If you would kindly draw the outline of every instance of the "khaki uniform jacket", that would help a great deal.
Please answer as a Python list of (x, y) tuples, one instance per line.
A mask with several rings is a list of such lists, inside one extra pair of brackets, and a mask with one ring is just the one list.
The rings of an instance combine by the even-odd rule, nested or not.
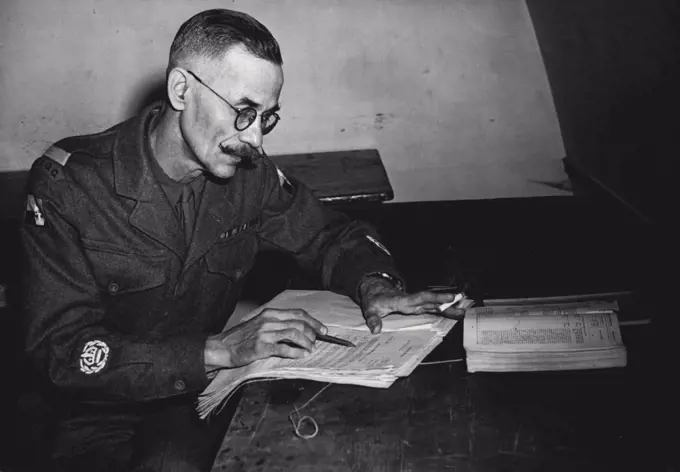
[(40, 375), (70, 399), (88, 402), (139, 402), (198, 392), (208, 384), (203, 360), (206, 337), (222, 330), (237, 301), (240, 284), (260, 251), (273, 249), (290, 253), (302, 267), (318, 275), (324, 288), (355, 297), (361, 276), (377, 270), (397, 276), (392, 260), (371, 227), (349, 219), (325, 206), (301, 182), (281, 180), (281, 174), (269, 158), (258, 159), (253, 169), (239, 169), (234, 177), (224, 181), (208, 180), (198, 210), (192, 241), (188, 248), (177, 216), (154, 177), (149, 162), (148, 126), (153, 109), (149, 108), (140, 115), (99, 134), (68, 138), (55, 144), (33, 164), (27, 187), (27, 215), (21, 231), (25, 258), (24, 285), (26, 289), (27, 350)]

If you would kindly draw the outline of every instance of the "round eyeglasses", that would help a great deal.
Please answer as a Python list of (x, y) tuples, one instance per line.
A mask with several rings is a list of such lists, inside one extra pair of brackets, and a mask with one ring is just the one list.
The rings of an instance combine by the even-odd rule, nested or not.
[[(186, 71), (202, 85), (208, 89), (230, 107), (236, 114), (234, 125), (237, 131), (243, 131), (250, 127), (257, 119), (258, 113), (256, 109), (252, 107), (247, 107), (240, 109), (235, 107), (208, 85), (194, 73), (189, 70)], [(265, 135), (272, 131), (280, 119), (280, 116), (275, 112), (266, 112), (261, 115), (261, 131), (263, 135)]]

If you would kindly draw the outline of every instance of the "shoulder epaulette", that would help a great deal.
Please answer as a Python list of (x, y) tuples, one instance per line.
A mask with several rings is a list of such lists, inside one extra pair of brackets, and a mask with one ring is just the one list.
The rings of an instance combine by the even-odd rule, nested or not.
[(44, 156), (49, 158), (62, 166), (65, 166), (68, 160), (71, 155), (71, 153), (67, 151), (56, 145), (52, 145), (44, 152)]
[(67, 163), (71, 153), (53, 143), (43, 154), (43, 155), (36, 160), (33, 166), (34, 169), (40, 169), (48, 175), (53, 180), (61, 180), (63, 177), (63, 168)]

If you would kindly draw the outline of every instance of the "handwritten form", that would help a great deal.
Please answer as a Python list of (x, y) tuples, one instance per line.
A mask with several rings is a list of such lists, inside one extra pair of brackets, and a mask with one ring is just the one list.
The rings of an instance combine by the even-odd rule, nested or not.
[(285, 291), (270, 302), (247, 314), (236, 323), (242, 322), (258, 314), (266, 307), (285, 308), (302, 308), (329, 327), (328, 334), (352, 341), (357, 347), (351, 348), (318, 341), (311, 356), (301, 359), (267, 358), (240, 368), (221, 370), (199, 398), (198, 411), (200, 417), (205, 418), (226, 399), (237, 387), (245, 382), (260, 379), (305, 379), (326, 382), (359, 385), (386, 389), (400, 377), (408, 376), (427, 355), (436, 347), (455, 324), (455, 320), (433, 316), (397, 316), (384, 318), (383, 332), (377, 335), (371, 334), (365, 326), (359, 307), (348, 297), (325, 291)]

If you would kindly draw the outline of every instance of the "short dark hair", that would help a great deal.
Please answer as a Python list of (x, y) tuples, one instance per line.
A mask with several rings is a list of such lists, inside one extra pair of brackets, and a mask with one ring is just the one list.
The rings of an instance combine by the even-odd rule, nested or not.
[(283, 62), (278, 42), (264, 25), (248, 14), (227, 9), (212, 9), (198, 13), (183, 23), (176, 34), (170, 49), (168, 72), (179, 65), (185, 59), (192, 56), (200, 56), (212, 59), (220, 59), (232, 46), (243, 45), (247, 51), (257, 57), (274, 63), (280, 66)]

